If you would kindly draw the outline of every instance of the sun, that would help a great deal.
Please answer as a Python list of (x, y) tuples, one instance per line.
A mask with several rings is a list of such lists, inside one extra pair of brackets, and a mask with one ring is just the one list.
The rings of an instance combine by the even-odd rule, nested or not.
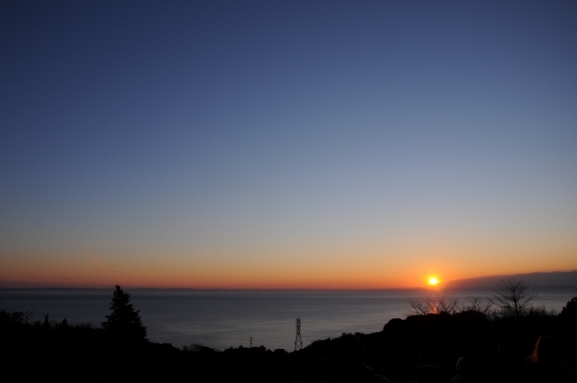
[(439, 280), (435, 277), (430, 277), (428, 281), (428, 284), (432, 286), (434, 286), (438, 284), (439, 282)]

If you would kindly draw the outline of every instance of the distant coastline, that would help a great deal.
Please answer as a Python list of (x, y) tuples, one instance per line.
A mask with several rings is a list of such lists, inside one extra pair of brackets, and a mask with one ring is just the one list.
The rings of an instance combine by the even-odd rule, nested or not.
[(566, 272), (539, 272), (524, 274), (504, 275), (473, 278), (448, 281), (444, 282), (442, 287), (446, 290), (463, 290), (486, 289), (490, 289), (494, 288), (495, 284), (501, 280), (510, 278), (521, 279), (528, 283), (532, 289), (560, 289), (577, 288), (577, 270)]

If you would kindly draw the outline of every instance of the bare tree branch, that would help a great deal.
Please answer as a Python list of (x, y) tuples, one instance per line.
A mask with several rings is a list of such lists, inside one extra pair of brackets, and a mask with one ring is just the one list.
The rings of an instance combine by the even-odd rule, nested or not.
[(538, 294), (529, 291), (529, 285), (522, 280), (511, 278), (499, 281), (493, 293), (493, 297), (491, 301), (500, 308), (503, 315), (514, 316), (518, 318), (526, 313), (531, 307), (531, 302)]
[(458, 300), (449, 298), (445, 295), (438, 297), (426, 297), (415, 299), (409, 299), (408, 302), (411, 308), (407, 314), (407, 316), (412, 315), (417, 315), (438, 314), (443, 313), (454, 314), (458, 312), (459, 305)]
[(480, 312), (486, 315), (490, 315), (493, 303), (490, 299), (485, 299), (478, 297), (467, 298), (468, 304), (460, 305), (459, 310), (460, 312), (473, 311)]

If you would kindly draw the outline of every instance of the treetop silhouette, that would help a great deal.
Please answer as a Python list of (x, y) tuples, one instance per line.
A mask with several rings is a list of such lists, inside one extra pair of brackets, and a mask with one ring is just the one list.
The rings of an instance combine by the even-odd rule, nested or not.
[(529, 285), (523, 280), (512, 278), (499, 281), (493, 293), (493, 303), (500, 307), (503, 314), (509, 315), (518, 318), (526, 314), (531, 307), (531, 301), (538, 296), (537, 294), (529, 291)]
[(143, 325), (139, 314), (140, 310), (134, 310), (133, 304), (130, 303), (130, 294), (123, 291), (119, 285), (116, 285), (110, 306), (111, 314), (106, 316), (106, 321), (101, 324), (105, 334), (117, 337), (137, 339), (146, 339), (147, 333), (147, 328)]

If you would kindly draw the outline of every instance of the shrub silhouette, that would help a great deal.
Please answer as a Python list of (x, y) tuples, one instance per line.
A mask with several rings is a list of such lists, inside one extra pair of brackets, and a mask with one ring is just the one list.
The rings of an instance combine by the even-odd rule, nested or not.
[(119, 338), (142, 339), (146, 339), (147, 333), (146, 327), (142, 323), (139, 313), (140, 310), (134, 310), (133, 306), (130, 302), (130, 294), (123, 291), (119, 285), (116, 285), (113, 293), (113, 297), (110, 306), (111, 314), (106, 316), (107, 320), (101, 324), (105, 334)]

